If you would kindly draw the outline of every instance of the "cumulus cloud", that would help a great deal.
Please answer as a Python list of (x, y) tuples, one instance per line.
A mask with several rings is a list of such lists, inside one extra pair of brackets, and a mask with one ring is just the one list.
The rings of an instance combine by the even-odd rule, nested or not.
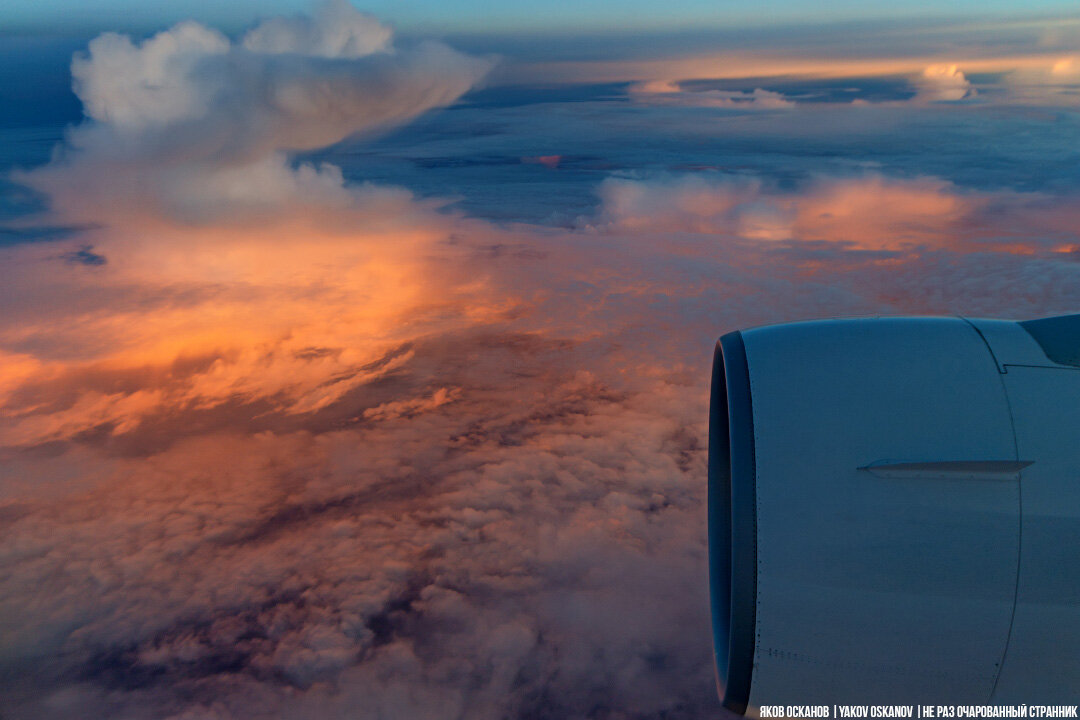
[(372, 16), (359, 12), (345, 0), (331, 0), (316, 9), (314, 17), (303, 16), (269, 18), (247, 32), (242, 41), (244, 48), (259, 53), (287, 53), (335, 58), (357, 58), (391, 49), (392, 31)]
[(74, 68), (89, 121), (71, 132), (66, 153), (23, 179), (50, 194), (57, 215), (94, 226), (73, 246), (29, 245), (0, 249), (12, 277), (2, 286), (0, 420), (2, 562), (10, 571), (0, 582), (0, 689), (5, 717), (235, 718), (272, 717), (507, 717), (582, 713), (698, 715), (713, 703), (703, 582), (702, 394), (682, 369), (641, 357), (646, 380), (627, 382), (595, 362), (600, 344), (567, 313), (564, 327), (542, 329), (545, 284), (523, 281), (544, 251), (489, 255), (484, 247), (531, 242), (416, 200), (403, 190), (346, 186), (336, 168), (292, 167), (288, 155), (449, 101), (472, 83), (477, 62), (436, 46), (390, 53), (369, 18), (336, 36), (324, 19), (347, 11), (338, 5), (312, 20), (267, 21), (239, 43), (189, 23), (138, 44), (120, 36), (100, 37)]
[(629, 90), (631, 97), (638, 102), (654, 104), (748, 110), (766, 110), (787, 109), (795, 106), (794, 102), (785, 98), (783, 94), (759, 88), (749, 91), (727, 91), (714, 89), (702, 90), (686, 90), (677, 82), (665, 80), (655, 80), (631, 84)]
[(832, 242), (856, 249), (898, 249), (908, 245), (954, 243), (964, 239), (989, 199), (973, 194), (966, 194), (935, 178), (892, 179), (877, 175), (849, 178), (820, 178), (793, 192), (765, 187), (759, 180), (702, 175), (695, 175), (654, 180), (610, 179), (601, 184), (602, 215), (609, 228), (659, 230), (709, 234), (762, 241)]
[(1080, 79), (1080, 56), (1073, 54), (1048, 56), (1046, 63), (1016, 69), (1005, 76), (1003, 82), (1010, 98), (1018, 102), (1036, 105), (1067, 106), (1075, 106), (1077, 102), (1076, 84)]
[(956, 65), (946, 65), (941, 64), (928, 66), (915, 82), (917, 92), (915, 100), (925, 102), (944, 102), (957, 101), (974, 97), (978, 93), (965, 76)]
[(491, 66), (491, 60), (467, 56), (434, 41), (395, 50), (388, 28), (341, 0), (325, 5), (314, 18), (275, 18), (264, 21), (234, 43), (217, 31), (187, 21), (137, 44), (126, 36), (109, 32), (95, 39), (71, 64), (75, 90), (84, 106), (88, 121), (70, 131), (63, 156), (49, 166), (18, 176), (21, 181), (50, 195), (58, 213), (87, 220), (107, 220), (115, 215), (146, 210), (193, 220), (225, 214), (281, 212), (298, 204), (348, 205), (352, 197), (334, 166), (291, 163), (290, 154), (329, 145), (353, 135), (373, 132), (408, 121), (428, 109), (450, 104), (478, 82)]
[(680, 84), (676, 81), (670, 80), (655, 79), (633, 83), (628, 89), (631, 94), (638, 95), (667, 94), (672, 94), (681, 92)]

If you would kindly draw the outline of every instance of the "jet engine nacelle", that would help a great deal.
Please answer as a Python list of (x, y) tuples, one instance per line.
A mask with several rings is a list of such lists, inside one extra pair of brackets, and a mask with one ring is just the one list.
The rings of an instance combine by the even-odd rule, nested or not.
[(1080, 701), (1080, 315), (1026, 322), (948, 318), (884, 318), (818, 321), (758, 328), (724, 335), (717, 346), (712, 385), (709, 454), (709, 551), (717, 682), (725, 707), (754, 717), (762, 706), (857, 704), (1074, 704)]

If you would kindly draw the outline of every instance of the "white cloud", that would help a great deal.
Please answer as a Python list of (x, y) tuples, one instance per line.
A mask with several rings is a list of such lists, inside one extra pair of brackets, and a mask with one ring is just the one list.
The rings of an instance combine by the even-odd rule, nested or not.
[(793, 108), (797, 104), (780, 93), (759, 88), (749, 91), (728, 91), (715, 89), (701, 90), (689, 90), (679, 82), (667, 80), (653, 80), (632, 84), (629, 88), (630, 96), (637, 102), (652, 104), (748, 110), (772, 110)]
[(330, 0), (317, 9), (314, 16), (275, 17), (266, 20), (246, 33), (242, 41), (243, 48), (260, 53), (289, 53), (334, 58), (356, 58), (391, 49), (392, 30), (372, 16), (358, 11), (345, 0)]
[(923, 102), (944, 102), (957, 101), (974, 97), (978, 93), (956, 65), (939, 64), (928, 66), (920, 77), (915, 80), (917, 92), (915, 100)]
[(324, 147), (353, 135), (378, 131), (407, 121), (429, 109), (450, 104), (475, 85), (491, 66), (491, 60), (464, 55), (434, 41), (395, 50), (389, 29), (340, 0), (325, 6), (315, 18), (271, 18), (253, 29), (236, 45), (219, 33), (188, 21), (139, 43), (112, 32), (93, 39), (86, 54), (77, 56), (72, 66), (76, 91), (90, 120), (68, 132), (68, 149), (49, 166), (17, 176), (24, 182), (51, 195), (56, 211), (87, 223), (135, 211), (203, 220), (224, 213), (277, 214), (303, 203), (339, 205), (349, 199), (337, 168), (291, 165), (290, 153)]

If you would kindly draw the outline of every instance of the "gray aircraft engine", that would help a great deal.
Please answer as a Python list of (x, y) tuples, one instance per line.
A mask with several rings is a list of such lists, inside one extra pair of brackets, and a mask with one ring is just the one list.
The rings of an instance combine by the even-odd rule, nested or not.
[(757, 328), (724, 335), (717, 345), (712, 383), (709, 452), (709, 555), (717, 681), (724, 707), (754, 717), (763, 706), (858, 704), (1044, 704), (1080, 702), (1080, 315), (1022, 322), (952, 318), (883, 318), (815, 321)]

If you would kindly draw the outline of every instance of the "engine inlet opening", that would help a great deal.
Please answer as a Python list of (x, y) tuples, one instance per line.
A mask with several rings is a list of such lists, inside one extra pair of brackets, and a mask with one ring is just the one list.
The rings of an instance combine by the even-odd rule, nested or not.
[(717, 685), (724, 707), (739, 714), (745, 714), (749, 699), (755, 646), (757, 555), (755, 446), (748, 361), (742, 334), (736, 331), (722, 337), (715, 350), (710, 403), (708, 506), (710, 588)]

